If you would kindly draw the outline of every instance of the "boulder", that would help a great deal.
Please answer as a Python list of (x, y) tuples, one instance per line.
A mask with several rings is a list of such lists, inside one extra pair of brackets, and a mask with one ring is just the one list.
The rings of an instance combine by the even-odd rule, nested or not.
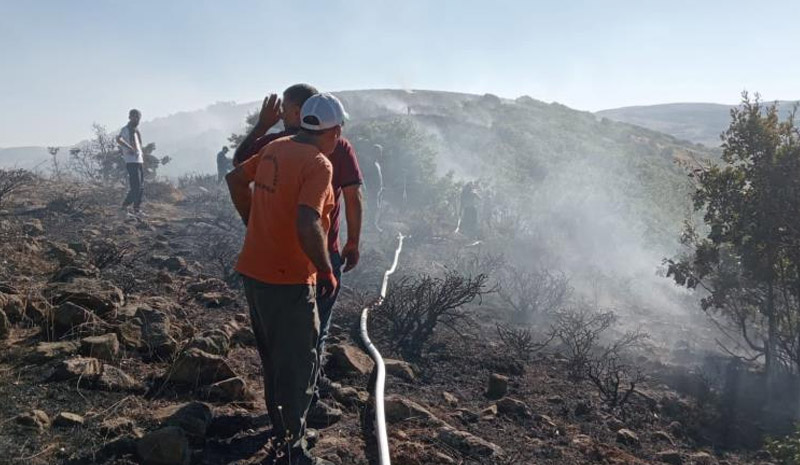
[(331, 395), (336, 401), (347, 407), (353, 407), (366, 404), (369, 399), (369, 393), (349, 386), (338, 386), (332, 390)]
[(77, 278), (70, 282), (64, 283), (50, 283), (44, 290), (45, 297), (54, 305), (60, 305), (67, 301), (85, 308), (97, 315), (103, 316), (116, 310), (124, 301), (124, 294), (119, 288), (106, 281), (82, 278)]
[(34, 363), (46, 363), (53, 360), (66, 358), (77, 353), (79, 349), (79, 343), (72, 341), (63, 341), (61, 342), (41, 342), (37, 344), (29, 355), (27, 359)]
[(120, 345), (117, 335), (113, 333), (109, 333), (104, 335), (87, 337), (81, 340), (81, 353), (86, 356), (98, 358), (102, 360), (111, 361), (116, 359), (119, 355)]
[(79, 278), (98, 278), (99, 272), (95, 267), (81, 267), (73, 265), (61, 267), (51, 278), (50, 282), (59, 282), (64, 283), (71, 282)]
[(327, 361), (325, 373), (339, 373), (345, 375), (354, 374), (358, 374), (362, 375), (370, 373), (374, 365), (374, 363), (369, 356), (359, 349), (353, 346), (344, 344), (336, 344), (328, 346), (329, 355)]
[(497, 402), (497, 409), (499, 413), (507, 416), (511, 416), (523, 418), (529, 418), (532, 416), (527, 405), (523, 402), (519, 400), (508, 397), (504, 397)]
[(639, 437), (632, 431), (628, 429), (622, 428), (617, 431), (616, 436), (616, 441), (622, 444), (631, 446), (635, 446), (639, 445), (640, 441)]
[(312, 428), (326, 428), (340, 421), (343, 416), (342, 410), (321, 400), (316, 403), (314, 407), (309, 410), (307, 414), (306, 419), (308, 426)]
[(77, 253), (65, 244), (57, 243), (50, 243), (50, 248), (47, 254), (48, 257), (56, 260), (61, 266), (65, 266), (73, 262), (73, 261), (77, 255)]
[(386, 371), (388, 374), (409, 382), (412, 382), (416, 380), (416, 376), (411, 365), (407, 362), (401, 360), (389, 359), (384, 360)]
[(11, 330), (11, 324), (6, 314), (3, 310), (0, 310), (0, 339), (6, 339), (9, 337)]
[(656, 457), (658, 461), (666, 463), (672, 465), (683, 465), (683, 458), (680, 452), (676, 450), (666, 450), (656, 453)]
[(178, 384), (193, 386), (205, 386), (220, 381), (236, 377), (236, 375), (232, 369), (222, 357), (207, 353), (194, 347), (181, 353), (171, 368), (168, 373), (168, 381)]
[(489, 379), (486, 393), (486, 397), (490, 399), (499, 399), (506, 395), (508, 391), (508, 386), (509, 378), (506, 376), (498, 374), (492, 374)]
[(111, 392), (125, 392), (140, 393), (144, 392), (146, 388), (143, 383), (132, 377), (119, 368), (108, 365), (104, 365), (101, 374), (96, 379), (94, 383), (93, 388)]
[(385, 410), (385, 416), (388, 423), (396, 423), (413, 419), (437, 425), (443, 425), (445, 423), (424, 407), (404, 397), (397, 395), (390, 395), (385, 398), (384, 406)]
[(444, 400), (447, 405), (454, 408), (458, 406), (459, 401), (457, 397), (454, 395), (446, 391), (443, 391), (442, 394)]
[(234, 377), (211, 384), (205, 392), (208, 398), (212, 400), (216, 400), (224, 402), (244, 402), (251, 401), (254, 397), (252, 392), (248, 388), (246, 383), (241, 377)]
[(49, 428), (51, 424), (51, 421), (48, 415), (42, 410), (33, 410), (33, 411), (22, 414), (16, 417), (15, 422), (24, 428), (34, 430), (41, 432)]
[(190, 463), (191, 453), (188, 440), (185, 433), (181, 428), (174, 426), (169, 426), (147, 434), (138, 441), (136, 448), (139, 459), (146, 465), (187, 465)]
[(104, 323), (97, 316), (87, 309), (70, 301), (67, 301), (60, 304), (52, 313), (52, 321), (53, 337), (60, 337), (71, 332), (76, 328), (81, 326), (85, 327), (89, 330), (99, 326), (104, 326)]
[(177, 351), (178, 347), (177, 341), (170, 334), (170, 320), (166, 313), (162, 311), (149, 308), (139, 308), (136, 313), (136, 317), (141, 324), (141, 341), (142, 347), (148, 351), (154, 358), (165, 360), (171, 359)]
[(497, 445), (464, 431), (460, 431), (448, 426), (439, 429), (437, 435), (438, 440), (447, 445), (468, 456), (473, 456), (499, 458), (504, 454), (503, 449)]
[(204, 403), (195, 401), (182, 405), (170, 416), (165, 420), (162, 426), (168, 427), (170, 426), (179, 427), (191, 437), (197, 439), (205, 438), (209, 426), (213, 418), (212, 412), (209, 406)]
[(187, 348), (196, 348), (213, 355), (226, 356), (230, 349), (230, 338), (223, 330), (215, 329), (203, 333), (199, 336), (194, 337), (187, 346)]
[(6, 315), (11, 323), (17, 323), (21, 321), (25, 315), (25, 304), (21, 296), (13, 294), (6, 294), (0, 293), (0, 308)]
[(84, 381), (93, 381), (97, 379), (102, 372), (103, 366), (100, 360), (93, 358), (77, 357), (61, 361), (54, 369), (50, 377), (51, 381), (62, 381), (75, 379), (79, 378)]
[(49, 302), (44, 299), (35, 297), (27, 299), (24, 312), (24, 319), (32, 322), (35, 324), (40, 324), (50, 319), (51, 315), (51, 309), (52, 307)]
[(76, 427), (81, 426), (85, 423), (85, 419), (81, 416), (73, 413), (67, 412), (62, 412), (57, 415), (53, 421), (53, 426), (58, 427)]

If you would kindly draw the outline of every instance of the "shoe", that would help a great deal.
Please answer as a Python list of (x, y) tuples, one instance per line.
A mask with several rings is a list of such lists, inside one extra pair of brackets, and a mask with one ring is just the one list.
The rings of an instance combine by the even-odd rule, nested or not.
[(148, 215), (140, 210), (137, 209), (136, 211), (135, 209), (133, 215), (139, 218), (146, 218)]
[(309, 427), (316, 428), (325, 428), (341, 420), (343, 414), (342, 410), (331, 406), (322, 401), (317, 401), (309, 410), (306, 416), (306, 423)]

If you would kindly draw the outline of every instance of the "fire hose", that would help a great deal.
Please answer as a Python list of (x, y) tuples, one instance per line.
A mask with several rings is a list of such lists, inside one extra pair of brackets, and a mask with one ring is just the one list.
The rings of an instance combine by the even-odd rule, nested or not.
[(370, 308), (381, 304), (386, 297), (389, 277), (397, 268), (399, 256), (401, 252), (404, 238), (403, 234), (398, 234), (398, 245), (395, 251), (393, 262), (391, 266), (384, 274), (378, 299), (375, 303), (364, 308), (361, 315), (360, 330), (362, 341), (377, 367), (375, 386), (375, 430), (378, 447), (380, 465), (390, 465), (390, 459), (384, 409), (385, 365), (380, 353), (370, 340), (368, 335), (367, 324), (368, 315)]

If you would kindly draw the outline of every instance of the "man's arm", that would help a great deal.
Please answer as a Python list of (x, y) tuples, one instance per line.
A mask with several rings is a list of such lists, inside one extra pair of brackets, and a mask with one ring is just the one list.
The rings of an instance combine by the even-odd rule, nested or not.
[(117, 144), (120, 145), (124, 146), (133, 151), (135, 151), (135, 149), (123, 138), (121, 134), (119, 134), (116, 139)]
[(232, 201), (236, 209), (246, 226), (248, 222), (251, 204), (251, 199), (250, 180), (246, 177), (244, 168), (240, 166), (236, 168), (225, 176), (226, 181)]
[(299, 240), (303, 251), (315, 266), (318, 272), (324, 274), (333, 272), (327, 249), (326, 235), (320, 219), (320, 215), (314, 208), (304, 205), (298, 205), (298, 211), (296, 225)]
[(343, 249), (342, 254), (346, 261), (346, 265), (343, 271), (346, 272), (357, 266), (359, 259), (359, 247), (363, 213), (363, 198), (360, 184), (356, 184), (342, 188), (345, 205), (345, 212), (347, 223), (347, 241)]
[(257, 123), (236, 149), (233, 156), (233, 164), (240, 164), (244, 162), (248, 156), (252, 154), (251, 147), (256, 140), (266, 134), (268, 130), (280, 120), (281, 116), (280, 110), (281, 106), (281, 101), (276, 94), (271, 94), (264, 99)]

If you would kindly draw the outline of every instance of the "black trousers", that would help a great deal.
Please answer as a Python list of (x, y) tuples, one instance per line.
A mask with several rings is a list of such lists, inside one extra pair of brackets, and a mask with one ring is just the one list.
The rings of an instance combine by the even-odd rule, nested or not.
[(142, 163), (127, 163), (126, 165), (129, 181), (129, 191), (122, 205), (126, 207), (132, 204), (135, 210), (139, 210), (142, 200), (143, 194), (144, 172)]

